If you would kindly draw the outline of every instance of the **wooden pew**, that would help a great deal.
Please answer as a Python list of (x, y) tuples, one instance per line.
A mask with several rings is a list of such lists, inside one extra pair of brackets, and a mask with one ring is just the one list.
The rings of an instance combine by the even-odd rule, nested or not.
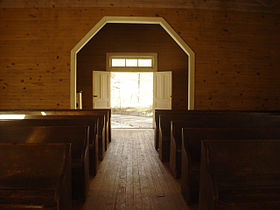
[(170, 158), (170, 149), (171, 127), (171, 122), (176, 119), (177, 120), (181, 120), (186, 121), (184, 120), (191, 122), (192, 118), (199, 119), (200, 119), (200, 116), (204, 116), (208, 114), (213, 115), (217, 112), (198, 111), (176, 110), (160, 110), (162, 111), (158, 111), (157, 116), (158, 119), (156, 120), (157, 124), (155, 131), (155, 142), (158, 146), (159, 158), (160, 158), (162, 162), (169, 162)]
[[(39, 115), (34, 115), (39, 113), (36, 111), (32, 111), (32, 115), (28, 114), (31, 111), (28, 111), (24, 114), (26, 114), (25, 119), (21, 120), (0, 120), (0, 126), (2, 122), (5, 126), (8, 121), (10, 125), (19, 125), (17, 126), (26, 125), (65, 125), (78, 125), (89, 126), (89, 154), (90, 166), (89, 168), (91, 176), (95, 176), (97, 172), (98, 165), (98, 161), (102, 159), (104, 155), (105, 151), (104, 143), (104, 139), (100, 133), (104, 131), (104, 129), (98, 129), (99, 118), (91, 116), (61, 115), (49, 115), (45, 116)], [(22, 111), (14, 111), (16, 112), (11, 111), (6, 113), (19, 114), (25, 113), (21, 110)], [(102, 128), (102, 122), (101, 125)]]
[(159, 120), (161, 115), (163, 116), (171, 114), (181, 113), (188, 112), (187, 110), (167, 110), (155, 109), (155, 113), (154, 111), (155, 117), (155, 121), (154, 138), (154, 146), (157, 151), (159, 148)]
[(161, 140), (163, 145), (168, 148), (164, 150), (159, 149), (161, 157), (161, 151), (163, 157), (170, 157), (165, 159), (170, 161), (169, 165), (174, 176), (178, 178), (180, 177), (180, 173), (181, 145), (181, 131), (183, 127), (248, 127), (275, 127), (280, 125), (280, 117), (279, 112), (256, 112), (234, 111), (217, 111), (219, 112), (212, 111), (208, 112), (204, 111), (193, 111), (189, 113), (182, 114), (176, 117), (165, 117), (170, 121), (164, 125), (170, 125), (170, 128), (164, 128), (168, 134), (168, 136), (165, 135)]
[[(201, 123), (204, 120), (209, 121), (207, 118), (212, 117), (214, 121), (224, 116), (225, 116), (223, 120), (230, 122), (226, 118), (236, 118), (236, 116), (242, 120), (244, 119), (249, 123), (253, 123), (257, 119), (267, 118), (270, 120), (262, 122), (264, 127), (269, 127), (273, 123), (279, 123), (280, 113), (279, 111), (218, 111), (196, 110), (189, 111), (185, 110), (165, 110), (158, 113), (156, 112), (158, 116), (158, 123), (155, 133), (155, 141), (158, 141), (158, 145), (170, 144), (170, 127), (171, 121), (177, 120), (188, 121), (198, 120), (198, 118)], [(159, 154), (159, 156), (164, 158), (163, 162), (169, 162), (169, 152), (167, 156), (164, 152), (163, 154)], [(159, 153), (162, 153), (162, 148), (159, 147)], [(170, 149), (167, 147), (167, 152)]]
[(182, 139), (182, 128), (210, 127), (245, 127), (252, 126), (259, 123), (259, 121), (252, 122), (251, 117), (248, 116), (252, 113), (248, 113), (242, 112), (243, 113), (235, 112), (208, 112), (202, 111), (204, 112), (192, 112), (188, 114), (184, 117), (185, 116), (167, 116), (168, 122), (164, 123), (164, 126), (168, 125), (170, 127), (165, 129), (167, 134), (168, 132), (168, 137), (162, 138), (162, 141), (169, 147), (163, 152), (167, 151), (162, 155), (168, 156), (169, 166), (174, 177), (180, 178), (181, 174), (181, 161)]
[(0, 143), (0, 209), (47, 209), (68, 210), (72, 210), (71, 173), (71, 144), (22, 144)]
[[(86, 110), (64, 109), (28, 109), (24, 110), (16, 109), (13, 110), (1, 109), (0, 114), (25, 114), (29, 116), (37, 116), (38, 118), (46, 116), (61, 115), (88, 116), (86, 117), (98, 118), (98, 136), (100, 144), (98, 145), (102, 145), (103, 149), (102, 150), (106, 151), (108, 146), (109, 142), (111, 142), (111, 110), (109, 109), (102, 109)], [(100, 159), (102, 160), (104, 155), (101, 152)]]
[(154, 146), (157, 151), (159, 147), (159, 118), (160, 114), (170, 111), (171, 110), (163, 110), (155, 109), (154, 116), (155, 122), (154, 137)]
[(194, 121), (192, 120), (196, 120), (198, 122), (200, 122), (204, 117), (208, 119), (208, 116), (216, 116), (221, 114), (219, 113), (223, 113), (225, 112), (204, 111), (194, 111), (180, 110), (178, 111), (174, 110), (170, 111), (166, 112), (160, 112), (159, 116), (158, 117), (158, 146), (159, 156), (163, 163), (164, 162), (169, 162), (170, 154), (170, 148), (171, 122), (175, 120), (187, 121), (190, 123)]
[[(82, 121), (87, 121), (87, 123), (93, 124), (93, 126), (90, 126), (90, 140), (88, 144), (93, 145), (92, 148), (97, 147), (98, 149), (98, 153), (97, 151), (99, 161), (102, 161), (104, 157), (106, 149), (106, 139), (105, 135), (106, 131), (105, 124), (106, 124), (105, 120), (105, 116), (104, 113), (101, 115), (98, 114), (97, 116), (91, 115), (74, 115), (61, 112), (57, 115), (55, 115), (56, 111), (52, 113), (48, 113), (50, 114), (45, 116), (39, 115), (27, 115), (26, 114), (25, 119), (37, 119), (52, 120), (56, 120), (60, 119), (65, 120), (69, 120), (73, 122), (77, 120)], [(97, 133), (97, 141), (96, 146), (94, 142), (96, 137), (96, 136), (93, 136)], [(95, 129), (93, 128), (95, 122), (95, 125), (97, 122), (97, 126), (95, 127), (96, 131), (91, 131)]]
[(64, 143), (71, 143), (72, 173), (72, 195), (73, 199), (78, 200), (85, 200), (88, 192), (89, 184), (89, 165), (88, 146), (88, 142), (89, 130), (88, 126), (70, 126), (54, 126), (26, 125), (10, 125), (6, 124), (7, 125), (1, 124), (0, 129), (0, 142), (19, 143), (53, 143), (57, 142)]
[(111, 109), (91, 109), (87, 110), (69, 109), (0, 109), (0, 114), (18, 114), (37, 115), (42, 115), (42, 112), (47, 115), (79, 115), (94, 116), (103, 115), (105, 118), (106, 123), (104, 124), (106, 127), (106, 142), (108, 137), (108, 143), (112, 142), (111, 141)]
[(181, 170), (182, 168), (181, 185), (182, 193), (186, 201), (190, 204), (196, 203), (198, 200), (199, 190), (200, 168), (201, 146), (201, 142), (206, 139), (253, 139), (275, 139), (280, 138), (280, 128), (184, 128), (182, 136), (182, 163)]
[[(154, 142), (156, 150), (159, 152), (159, 158), (160, 158), (162, 162), (169, 162), (170, 154), (170, 137), (171, 133), (170, 126), (171, 121), (177, 118), (180, 119), (185, 117), (186, 116), (188, 117), (192, 115), (196, 115), (196, 116), (200, 114), (200, 111), (177, 110), (176, 110), (155, 110), (155, 123), (156, 125), (154, 133)], [(204, 111), (201, 112), (204, 113)]]
[(202, 142), (200, 187), (199, 206), (199, 210), (214, 210), (218, 209), (235, 210), (247, 210), (252, 209), (256, 210), (271, 209), (280, 209), (280, 140), (271, 140), (266, 139), (262, 140), (209, 140)]
[[(93, 120), (98, 123), (97, 124), (97, 143), (95, 147), (99, 148), (98, 149), (98, 157), (99, 161), (102, 161), (104, 157), (107, 146), (106, 133), (106, 114), (105, 112), (101, 113), (95, 113), (95, 112), (90, 115), (87, 114), (79, 115), (79, 113), (70, 111), (70, 113), (62, 111), (54, 111), (52, 112), (48, 112), (47, 111), (48, 115), (43, 117), (43, 119), (54, 119), (52, 118), (59, 119), (57, 118), (66, 119), (73, 119), (71, 120), (78, 119), (86, 120), (90, 121)], [(41, 116), (33, 115), (27, 115), (26, 119), (33, 119), (42, 118)], [(91, 139), (90, 144), (94, 145), (94, 143), (91, 143), (95, 140), (94, 137), (96, 136), (93, 136), (92, 141)], [(97, 116), (97, 121), (95, 121)], [(72, 114), (75, 113), (77, 114)]]
[(108, 146), (111, 141), (111, 109), (104, 109), (84, 110), (73, 110), (69, 109), (71, 110), (42, 110), (48, 115), (74, 115), (93, 116), (98, 116), (101, 124), (99, 124), (100, 129), (102, 129), (100, 132), (100, 136), (102, 136), (102, 138), (106, 138), (104, 140), (104, 145), (105, 151), (107, 150)]

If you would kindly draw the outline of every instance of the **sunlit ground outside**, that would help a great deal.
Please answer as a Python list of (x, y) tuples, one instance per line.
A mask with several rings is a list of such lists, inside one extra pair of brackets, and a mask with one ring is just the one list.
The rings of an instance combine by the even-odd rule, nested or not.
[(130, 73), (116, 72), (118, 73), (111, 72), (111, 98), (112, 118), (111, 120), (112, 124), (112, 128), (152, 128), (153, 110), (152, 111), (153, 101), (153, 73)]

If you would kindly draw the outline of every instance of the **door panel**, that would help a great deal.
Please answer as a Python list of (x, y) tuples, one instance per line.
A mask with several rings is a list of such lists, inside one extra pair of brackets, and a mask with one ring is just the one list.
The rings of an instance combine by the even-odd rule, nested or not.
[(93, 90), (93, 108), (110, 108), (110, 72), (100, 71), (93, 71), (92, 76), (93, 74), (93, 80), (92, 78), (93, 84), (92, 83)]
[(154, 108), (157, 109), (172, 109), (172, 72), (155, 72), (154, 75)]

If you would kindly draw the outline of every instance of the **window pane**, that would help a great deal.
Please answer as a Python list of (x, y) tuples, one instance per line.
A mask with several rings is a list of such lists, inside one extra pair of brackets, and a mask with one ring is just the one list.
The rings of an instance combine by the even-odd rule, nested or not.
[(137, 59), (126, 59), (126, 67), (137, 67)]
[(152, 67), (152, 59), (138, 59), (138, 66), (141, 67)]
[(125, 59), (112, 59), (112, 67), (125, 67)]

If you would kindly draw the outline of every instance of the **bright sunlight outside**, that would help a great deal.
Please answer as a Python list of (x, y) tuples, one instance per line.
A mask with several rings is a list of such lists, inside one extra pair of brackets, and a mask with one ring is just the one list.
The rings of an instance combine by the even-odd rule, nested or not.
[(111, 98), (112, 120), (112, 128), (152, 128), (153, 102), (153, 73), (143, 73), (138, 72), (134, 73), (120, 72), (111, 72)]

